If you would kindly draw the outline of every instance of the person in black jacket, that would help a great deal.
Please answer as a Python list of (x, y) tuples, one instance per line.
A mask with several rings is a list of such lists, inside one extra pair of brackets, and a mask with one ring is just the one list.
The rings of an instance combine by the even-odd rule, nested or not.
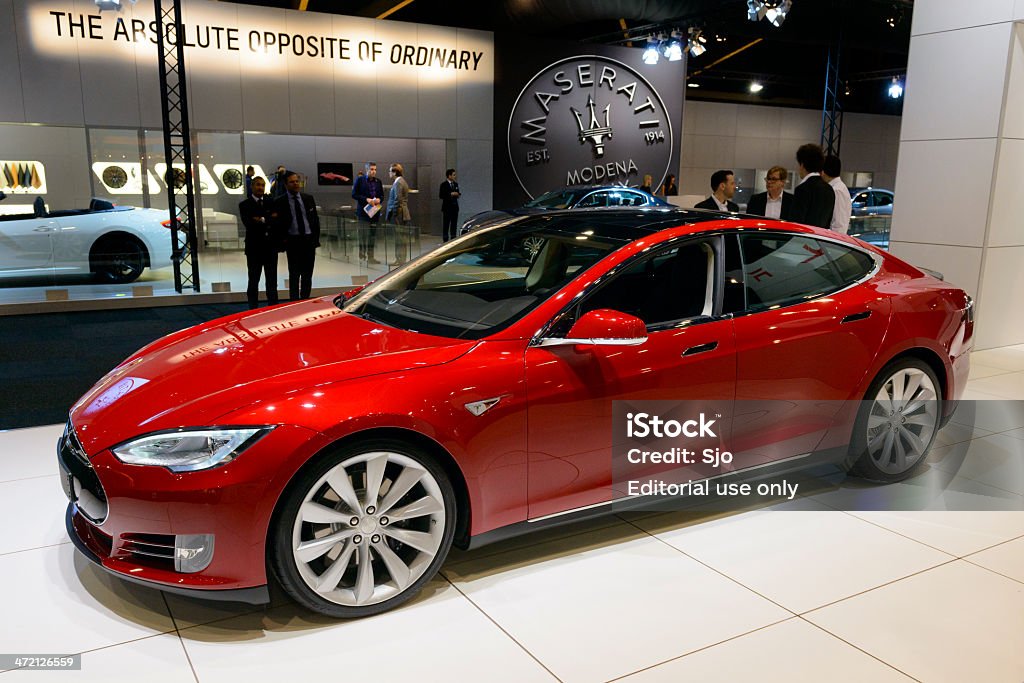
[(748, 203), (746, 211), (748, 214), (757, 215), (784, 220), (792, 220), (796, 214), (796, 200), (793, 194), (782, 191), (789, 176), (787, 170), (780, 166), (774, 166), (767, 171), (765, 179), (767, 191), (752, 195)]
[[(380, 218), (381, 203), (384, 196), (382, 181), (376, 177), (377, 171), (377, 165), (373, 162), (368, 162), (365, 167), (365, 174), (361, 174), (356, 180), (352, 192), (352, 197), (357, 200), (357, 208), (356, 212), (359, 226), (359, 260), (365, 260), (368, 265), (380, 264), (379, 260), (375, 258), (375, 251), (376, 233)], [(367, 206), (376, 207), (376, 213), (371, 217), (367, 212)]]
[(445, 243), (458, 235), (457, 223), (459, 208), (458, 199), (461, 195), (458, 183), (456, 181), (457, 174), (455, 168), (448, 168), (446, 172), (446, 180), (440, 184), (439, 197), (442, 201), (443, 234), (442, 238)]
[(808, 143), (799, 148), (796, 155), (801, 181), (793, 191), (797, 201), (797, 212), (794, 221), (827, 229), (829, 228), (833, 215), (835, 199), (835, 191), (820, 176), (825, 157), (823, 150), (819, 145)]
[(277, 229), (271, 220), (271, 200), (265, 196), (266, 182), (261, 176), (254, 176), (251, 182), (251, 194), (239, 204), (239, 214), (245, 229), (245, 251), (248, 274), (247, 296), (249, 308), (254, 309), (258, 307), (259, 285), (261, 274), (265, 276), (267, 300), (268, 305), (278, 304), (277, 277), (278, 254), (284, 243)]
[(311, 282), (314, 266), (316, 249), (320, 246), (320, 224), (314, 198), (308, 194), (301, 192), (302, 182), (300, 174), (289, 170), (285, 176), (286, 193), (274, 201), (273, 210), (273, 217), (280, 233), (284, 236), (289, 274), (290, 300), (309, 299), (311, 292)]
[(695, 205), (695, 208), (721, 211), (738, 212), (739, 208), (737, 204), (731, 201), (736, 189), (734, 173), (730, 170), (719, 170), (711, 175), (711, 182), (712, 196)]

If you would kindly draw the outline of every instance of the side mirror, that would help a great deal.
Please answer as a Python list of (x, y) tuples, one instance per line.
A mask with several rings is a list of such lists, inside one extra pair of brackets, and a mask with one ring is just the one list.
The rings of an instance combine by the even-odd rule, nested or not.
[(539, 346), (582, 345), (609, 346), (633, 346), (643, 344), (647, 339), (646, 326), (642, 320), (634, 316), (609, 309), (597, 309), (586, 313), (573, 325), (566, 338), (548, 338), (540, 340)]

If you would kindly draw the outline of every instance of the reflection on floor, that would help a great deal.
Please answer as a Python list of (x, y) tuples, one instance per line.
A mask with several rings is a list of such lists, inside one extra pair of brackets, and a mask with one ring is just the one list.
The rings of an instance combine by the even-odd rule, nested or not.
[[(7, 653), (83, 653), (81, 671), (54, 673), (10, 671), (1, 680), (106, 680), (116, 671), (145, 671), (146, 681), (283, 681), (321, 678), (328, 671), (345, 680), (418, 681), (637, 681), (1024, 681), (1024, 512), (959, 512), (965, 495), (1001, 498), (1019, 507), (1024, 493), (1024, 419), (1013, 410), (979, 411), (973, 426), (956, 422), (946, 428), (922, 477), (938, 476), (946, 487), (927, 512), (850, 511), (841, 491), (799, 497), (785, 504), (737, 513), (624, 514), (452, 555), (442, 572), (412, 604), (378, 617), (340, 623), (308, 615), (278, 595), (270, 608), (205, 603), (132, 586), (98, 571), (75, 553), (63, 530), (64, 497), (54, 473), (53, 447), (60, 425), (0, 432), (0, 517), (8, 521), (0, 538), (0, 583), (4, 608), (0, 639)], [(973, 399), (1024, 399), (1024, 346), (976, 353), (967, 397)], [(912, 484), (872, 489), (888, 496), (905, 496), (915, 488)]]
[[(132, 298), (135, 286), (152, 287), (152, 296), (175, 296), (173, 269), (169, 266), (161, 269), (146, 269), (138, 280), (126, 285), (99, 284), (90, 275), (66, 276), (57, 279), (46, 277), (0, 279), (0, 305), (6, 304), (47, 301), (47, 291), (67, 289), (67, 299), (74, 300)], [(335, 245), (320, 248), (315, 264), (314, 287), (347, 287), (354, 284), (353, 277), (367, 276), (370, 281), (389, 270), (388, 262), (394, 259), (393, 244), (382, 241), (383, 249), (376, 256), (382, 263), (372, 264), (359, 260), (357, 253)], [(200, 260), (200, 291), (210, 293), (214, 283), (228, 283), (231, 292), (245, 292), (247, 284), (246, 257), (240, 248), (224, 249), (213, 247), (202, 252)], [(432, 250), (441, 243), (437, 236), (423, 235), (418, 238), (419, 250), (416, 255)], [(278, 290), (286, 293), (287, 264), (285, 254), (280, 254), (278, 266)]]

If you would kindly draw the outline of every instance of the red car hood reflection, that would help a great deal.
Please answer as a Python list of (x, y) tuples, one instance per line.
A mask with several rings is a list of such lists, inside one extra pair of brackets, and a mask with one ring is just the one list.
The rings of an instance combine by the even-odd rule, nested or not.
[(92, 453), (142, 433), (178, 427), (216, 424), (216, 419), (237, 408), (275, 398), (291, 390), (384, 373), (392, 373), (449, 362), (468, 351), (476, 342), (437, 337), (392, 328), (341, 312), (328, 297), (276, 308), (234, 315), (167, 336), (140, 351), (97, 383), (72, 409), (71, 418), (87, 452)]

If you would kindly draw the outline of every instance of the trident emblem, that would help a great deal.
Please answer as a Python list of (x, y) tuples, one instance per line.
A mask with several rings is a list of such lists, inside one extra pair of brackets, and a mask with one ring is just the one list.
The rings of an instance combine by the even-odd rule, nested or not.
[(604, 126), (600, 126), (595, 113), (595, 103), (589, 94), (587, 106), (590, 112), (590, 128), (585, 129), (579, 111), (572, 107), (570, 108), (576, 119), (579, 127), (579, 140), (582, 145), (589, 139), (594, 145), (595, 156), (599, 158), (604, 155), (604, 139), (612, 137), (612, 130), (609, 124), (609, 116), (610, 104), (604, 108)]

